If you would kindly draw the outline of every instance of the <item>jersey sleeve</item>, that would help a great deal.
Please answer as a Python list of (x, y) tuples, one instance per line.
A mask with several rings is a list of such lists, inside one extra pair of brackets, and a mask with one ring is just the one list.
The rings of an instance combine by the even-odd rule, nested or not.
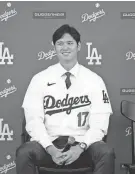
[(26, 121), (26, 129), (29, 135), (31, 136), (32, 140), (34, 140), (40, 143), (45, 149), (49, 146), (52, 145), (52, 142), (48, 133), (45, 127), (44, 123), (45, 119), (44, 118), (43, 101), (43, 86), (39, 79), (40, 78), (38, 78), (34, 76), (31, 81), (26, 93), (23, 103), (22, 107), (24, 108)]
[(100, 114), (109, 113), (111, 115), (112, 113), (113, 115), (113, 113), (110, 101), (106, 87), (104, 82), (102, 78), (100, 77), (96, 80), (95, 81), (95, 82), (93, 86), (93, 89), (91, 95), (91, 114), (95, 114), (102, 113)]
[(36, 77), (38, 76), (34, 76), (31, 81), (26, 92), (23, 102), (22, 107), (25, 108), (31, 108), (41, 110), (43, 111), (43, 101), (42, 103), (43, 99), (42, 90), (42, 86), (39, 80), (40, 79)]

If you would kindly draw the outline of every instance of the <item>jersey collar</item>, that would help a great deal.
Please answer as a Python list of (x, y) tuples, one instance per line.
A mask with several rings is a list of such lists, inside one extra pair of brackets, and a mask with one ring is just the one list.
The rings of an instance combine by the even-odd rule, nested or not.
[[(69, 71), (68, 72), (70, 72), (73, 76), (77, 77), (77, 76), (79, 69), (80, 66), (78, 62), (77, 62), (73, 68)], [(58, 73), (61, 77), (62, 76), (67, 72), (67, 70), (66, 71), (60, 63), (58, 63)]]

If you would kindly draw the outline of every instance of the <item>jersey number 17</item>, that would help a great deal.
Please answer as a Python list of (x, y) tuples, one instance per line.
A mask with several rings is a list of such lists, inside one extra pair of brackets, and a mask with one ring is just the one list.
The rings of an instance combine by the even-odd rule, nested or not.
[(89, 113), (90, 112), (81, 112), (77, 115), (78, 119), (78, 127), (84, 126), (86, 122), (86, 119)]

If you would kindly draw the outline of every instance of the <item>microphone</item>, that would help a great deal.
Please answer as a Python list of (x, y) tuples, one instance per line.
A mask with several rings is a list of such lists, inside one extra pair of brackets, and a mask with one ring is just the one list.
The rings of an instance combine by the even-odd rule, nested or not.
[(75, 140), (75, 138), (74, 137), (70, 137), (69, 135), (68, 140), (68, 141), (66, 145), (62, 151), (63, 152), (64, 152), (68, 151), (73, 144), (74, 144)]
[[(75, 140), (75, 138), (74, 137), (70, 137), (69, 135), (68, 140), (68, 141), (66, 145), (62, 151), (63, 152), (64, 152), (68, 151), (73, 144), (74, 144)], [(65, 164), (65, 162), (63, 162), (62, 166), (66, 165)]]

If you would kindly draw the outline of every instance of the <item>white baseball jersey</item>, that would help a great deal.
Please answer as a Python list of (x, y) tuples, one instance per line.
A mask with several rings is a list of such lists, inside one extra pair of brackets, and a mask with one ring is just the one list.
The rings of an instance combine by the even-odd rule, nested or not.
[(64, 135), (71, 136), (75, 137), (76, 141), (83, 142), (87, 143), (88, 146), (96, 140), (96, 133), (99, 139), (104, 136), (107, 132), (109, 117), (112, 112), (111, 106), (107, 91), (104, 83), (101, 77), (95, 73), (81, 65), (77, 63), (70, 71), (71, 73), (71, 85), (69, 89), (66, 88), (65, 80), (66, 78), (66, 70), (58, 63), (35, 75), (32, 80), (29, 86), (24, 99), (23, 106), (25, 111), (26, 121), (26, 129), (33, 139), (30, 140), (35, 140), (41, 143), (45, 148), (49, 145), (51, 145), (52, 141), (58, 137)]

